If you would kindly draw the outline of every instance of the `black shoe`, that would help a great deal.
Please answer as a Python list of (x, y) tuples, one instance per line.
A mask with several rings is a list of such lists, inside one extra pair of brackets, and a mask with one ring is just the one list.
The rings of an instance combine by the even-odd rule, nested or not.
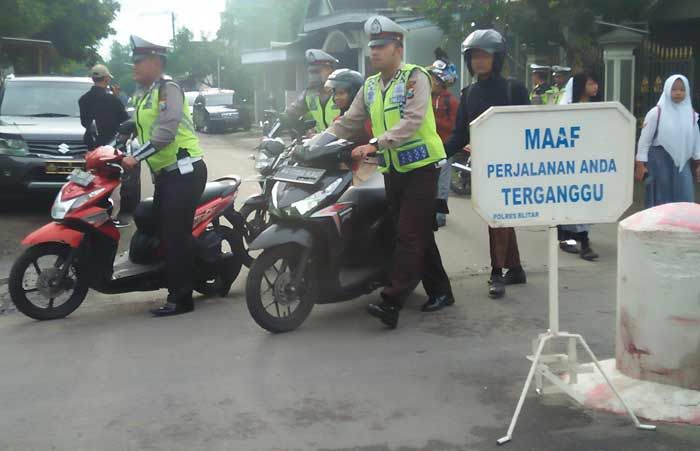
[(193, 303), (181, 303), (177, 304), (169, 302), (166, 302), (165, 304), (155, 309), (150, 310), (151, 314), (152, 314), (156, 317), (160, 317), (173, 316), (191, 312), (195, 309)]
[(588, 261), (594, 261), (599, 258), (599, 255), (593, 251), (591, 247), (589, 246), (584, 247), (582, 246), (580, 253), (580, 257), (585, 260)]
[(115, 218), (113, 221), (114, 225), (118, 228), (122, 228), (127, 227), (130, 225), (130, 222), (122, 219)]
[(491, 285), (489, 288), (489, 296), (493, 299), (498, 299), (503, 297), (506, 292), (505, 281), (503, 276), (492, 275), (491, 280)]
[(526, 274), (522, 267), (518, 268), (509, 269), (505, 274), (504, 279), (505, 284), (507, 285), (526, 284), (527, 280)]
[(422, 312), (434, 312), (442, 309), (449, 306), (454, 305), (455, 301), (452, 295), (439, 295), (441, 296), (431, 297), (424, 304), (421, 309)]
[(559, 244), (560, 249), (565, 252), (573, 254), (578, 254), (581, 252), (576, 244), (572, 244), (567, 241), (561, 241)]
[(367, 307), (367, 311), (370, 315), (380, 319), (382, 323), (392, 329), (397, 327), (400, 309), (397, 305), (383, 301), (381, 303), (375, 304), (369, 304)]

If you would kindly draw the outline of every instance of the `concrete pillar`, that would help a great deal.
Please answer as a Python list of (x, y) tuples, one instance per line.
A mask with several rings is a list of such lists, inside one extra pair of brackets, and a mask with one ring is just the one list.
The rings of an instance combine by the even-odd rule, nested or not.
[(621, 222), (618, 231), (618, 272), (616, 364), (618, 370), (629, 377), (696, 390), (700, 390), (700, 204), (678, 203), (660, 206), (637, 213)]

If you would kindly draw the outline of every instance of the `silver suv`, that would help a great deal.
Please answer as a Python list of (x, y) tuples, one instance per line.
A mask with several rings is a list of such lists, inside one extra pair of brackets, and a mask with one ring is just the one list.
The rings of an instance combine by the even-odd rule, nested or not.
[(0, 92), (0, 194), (15, 194), (58, 189), (66, 182), (66, 177), (73, 169), (83, 167), (87, 148), (83, 141), (84, 129), (81, 125), (78, 102), (79, 98), (91, 88), (93, 84), (90, 78), (33, 76), (6, 79)]

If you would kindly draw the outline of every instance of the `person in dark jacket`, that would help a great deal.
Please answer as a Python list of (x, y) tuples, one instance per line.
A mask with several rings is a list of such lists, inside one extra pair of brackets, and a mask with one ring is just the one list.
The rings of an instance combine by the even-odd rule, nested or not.
[[(90, 75), (94, 83), (93, 87), (79, 99), (79, 103), (81, 123), (86, 130), (84, 140), (89, 150), (107, 144), (113, 140), (119, 128), (120, 124), (128, 119), (128, 115), (121, 101), (106, 90), (112, 78), (111, 74), (106, 66), (99, 64), (92, 68)], [(92, 125), (94, 121), (96, 128), (96, 135), (92, 133)]]
[[(90, 75), (94, 83), (93, 87), (79, 99), (81, 123), (86, 130), (84, 141), (89, 151), (109, 143), (114, 139), (121, 123), (129, 119), (124, 105), (120, 99), (107, 90), (113, 77), (106, 66), (99, 64), (92, 68)], [(131, 215), (140, 200), (140, 165), (132, 170), (125, 171), (120, 191), (119, 213), (114, 221), (117, 227), (125, 227), (129, 225), (126, 215)]]
[[(457, 153), (470, 143), (469, 124), (475, 119), (492, 106), (521, 105), (529, 105), (529, 94), (526, 87), (516, 80), (504, 78), (501, 74), (504, 65), (506, 48), (503, 36), (495, 30), (476, 30), (466, 38), (462, 45), (462, 49), (467, 66), (471, 74), (476, 77), (476, 81), (463, 90), (453, 133), (445, 143), (445, 147), (448, 157)], [(505, 296), (505, 285), (526, 283), (526, 275), (521, 265), (516, 235), (514, 228), (489, 228), (491, 263), (492, 268), (489, 292), (489, 297), (498, 298)], [(503, 269), (508, 269), (504, 276)]]

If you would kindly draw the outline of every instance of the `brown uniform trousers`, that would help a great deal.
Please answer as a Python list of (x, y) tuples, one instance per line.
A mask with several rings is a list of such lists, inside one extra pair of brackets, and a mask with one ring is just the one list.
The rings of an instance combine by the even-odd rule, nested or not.
[(421, 282), (428, 296), (452, 295), (451, 285), (444, 268), (434, 235), (436, 193), (440, 169), (433, 164), (405, 173), (399, 173), (393, 170), (384, 175), (390, 213), (395, 222), (398, 236), (393, 258), (393, 265), (390, 272), (389, 283), (382, 292), (382, 297), (389, 302), (401, 305), (405, 297)]
[(514, 268), (519, 268), (521, 265), (516, 234), (514, 228), (493, 228), (489, 227), (489, 236), (490, 246), (491, 264), (492, 268), (501, 269), (505, 268), (509, 269)]

